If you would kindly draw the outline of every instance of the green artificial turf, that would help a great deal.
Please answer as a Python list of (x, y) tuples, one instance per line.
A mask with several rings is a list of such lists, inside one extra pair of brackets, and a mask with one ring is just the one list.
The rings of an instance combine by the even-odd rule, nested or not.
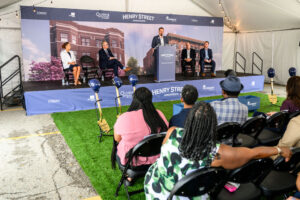
[[(110, 155), (112, 147), (112, 137), (105, 137), (101, 143), (98, 143), (98, 139), (99, 131), (97, 123), (97, 116), (95, 110), (85, 110), (87, 111), (82, 111), (59, 113), (52, 114), (54, 121), (73, 153), (85, 173), (89, 178), (93, 186), (103, 200), (122, 199), (127, 199), (123, 186), (122, 187), (117, 198), (114, 196), (116, 188), (119, 182), (121, 175), (120, 171), (118, 169), (114, 170), (111, 168)], [(254, 95), (261, 98), (261, 108), (258, 110), (264, 112), (275, 111), (279, 111), (279, 106), (274, 106), (270, 106), (267, 95), (253, 92), (254, 93), (246, 93), (241, 95)], [(169, 101), (167, 102), (161, 102), (155, 103), (155, 107), (163, 112), (168, 120), (171, 118), (173, 109), (173, 104), (181, 102), (179, 101)], [(103, 108), (103, 115), (112, 128), (116, 120), (116, 108)], [(134, 186), (129, 189), (139, 189), (143, 187), (143, 180), (141, 180)], [(144, 192), (136, 195), (133, 195), (131, 199), (145, 199)], [(199, 100), (204, 100), (221, 98), (221, 95), (216, 97), (211, 97), (199, 98)], [(285, 98), (279, 98), (278, 105), (280, 105)], [(128, 106), (123, 106), (123, 111), (127, 110)], [(249, 112), (249, 116), (253, 115)]]

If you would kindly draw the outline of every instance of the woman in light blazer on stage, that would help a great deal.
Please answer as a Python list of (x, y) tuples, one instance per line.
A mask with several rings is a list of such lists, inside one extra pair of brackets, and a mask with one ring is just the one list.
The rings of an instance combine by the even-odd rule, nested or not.
[(77, 64), (76, 63), (76, 58), (73, 52), (74, 51), (69, 51), (71, 50), (71, 46), (69, 42), (65, 42), (62, 46), (63, 49), (65, 49), (61, 51), (60, 56), (62, 61), (63, 67), (64, 69), (68, 69), (72, 71), (74, 76), (74, 85), (76, 86), (77, 84), (81, 85), (81, 82), (78, 80), (79, 78), (81, 67)]

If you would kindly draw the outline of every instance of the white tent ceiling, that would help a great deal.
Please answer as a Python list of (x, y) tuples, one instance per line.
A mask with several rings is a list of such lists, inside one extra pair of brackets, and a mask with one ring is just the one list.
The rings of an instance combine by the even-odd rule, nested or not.
[[(238, 31), (266, 31), (276, 30), (291, 29), (300, 28), (300, 0), (221, 0), (221, 4), (223, 5), (226, 15), (231, 19), (233, 24), (237, 26)], [(219, 0), (194, 0), (201, 8), (205, 10), (213, 16), (222, 17), (225, 15), (221, 11), (219, 4)]]

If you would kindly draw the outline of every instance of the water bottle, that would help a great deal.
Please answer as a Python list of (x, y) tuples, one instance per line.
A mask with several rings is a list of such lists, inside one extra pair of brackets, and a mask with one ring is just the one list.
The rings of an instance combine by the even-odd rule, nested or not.
[(63, 77), (62, 82), (63, 87), (65, 85), (65, 81)]
[(66, 85), (68, 86), (69, 84), (67, 80), (65, 84)]
[(86, 83), (86, 77), (84, 75), (83, 79), (83, 83)]
[(101, 81), (104, 81), (104, 75), (101, 76)]

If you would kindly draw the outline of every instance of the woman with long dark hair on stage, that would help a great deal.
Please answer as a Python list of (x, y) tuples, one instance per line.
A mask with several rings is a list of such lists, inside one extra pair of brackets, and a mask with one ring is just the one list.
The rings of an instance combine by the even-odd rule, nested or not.
[[(141, 87), (136, 90), (133, 95), (133, 99), (129, 108), (126, 113), (123, 113), (117, 120), (114, 126), (114, 145), (111, 159), (112, 163), (112, 167), (115, 168), (115, 161), (122, 165), (126, 165), (126, 153), (142, 140), (146, 136), (153, 134), (164, 132), (168, 131), (168, 122), (163, 113), (155, 108), (152, 102), (152, 94), (150, 90), (144, 87)], [(155, 162), (158, 156), (154, 156), (147, 159), (139, 157), (133, 162), (135, 166), (147, 165), (151, 164)]]
[(76, 86), (77, 84), (81, 85), (81, 82), (78, 80), (80, 75), (81, 67), (77, 64), (76, 63), (76, 58), (73, 52), (72, 50), (71, 52), (71, 45), (69, 42), (65, 42), (62, 46), (63, 49), (65, 49), (61, 51), (60, 56), (62, 61), (63, 67), (65, 70), (68, 69), (73, 72), (74, 78), (74, 85)]

